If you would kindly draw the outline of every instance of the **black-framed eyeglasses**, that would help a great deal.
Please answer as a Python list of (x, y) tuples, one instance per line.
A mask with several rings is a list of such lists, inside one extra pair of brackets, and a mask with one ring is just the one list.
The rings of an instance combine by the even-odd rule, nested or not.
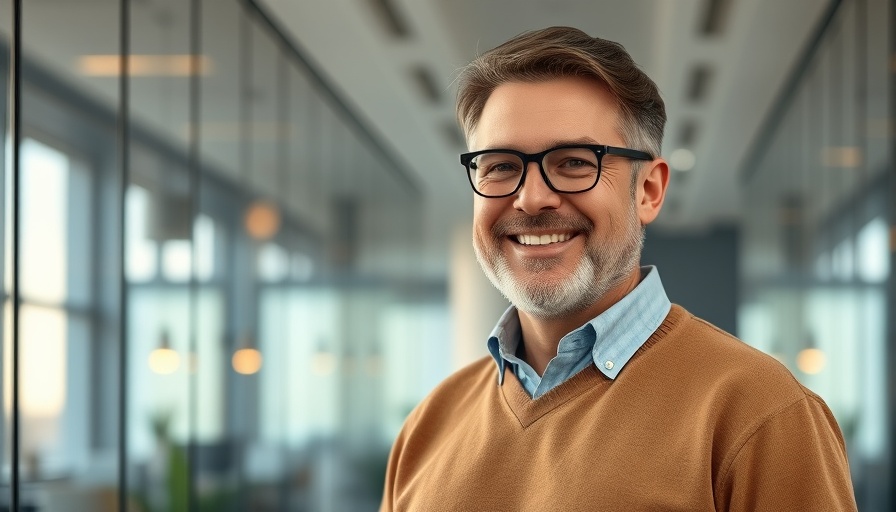
[(587, 191), (595, 187), (600, 177), (604, 158), (615, 156), (639, 160), (653, 160), (649, 153), (631, 149), (602, 145), (578, 144), (557, 146), (535, 154), (529, 154), (509, 149), (490, 149), (461, 154), (459, 162), (466, 167), (470, 184), (478, 195), (490, 198), (506, 197), (515, 194), (524, 183), (529, 163), (534, 162), (538, 163), (542, 177), (550, 189), (559, 193), (578, 193)]

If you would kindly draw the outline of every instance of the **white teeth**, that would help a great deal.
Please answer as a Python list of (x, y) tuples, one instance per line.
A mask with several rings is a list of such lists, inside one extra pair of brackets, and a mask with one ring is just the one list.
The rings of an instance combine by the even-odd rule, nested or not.
[(533, 235), (526, 235), (524, 234), (516, 236), (518, 242), (524, 245), (546, 245), (552, 243), (563, 242), (570, 239), (571, 235), (567, 234)]

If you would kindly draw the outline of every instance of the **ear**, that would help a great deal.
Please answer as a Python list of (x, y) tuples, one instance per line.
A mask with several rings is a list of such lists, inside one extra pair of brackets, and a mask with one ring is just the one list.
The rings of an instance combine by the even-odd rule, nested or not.
[(657, 158), (646, 164), (639, 173), (636, 192), (636, 207), (641, 224), (645, 226), (652, 222), (658, 215), (663, 204), (669, 180), (669, 167), (666, 161), (661, 158)]

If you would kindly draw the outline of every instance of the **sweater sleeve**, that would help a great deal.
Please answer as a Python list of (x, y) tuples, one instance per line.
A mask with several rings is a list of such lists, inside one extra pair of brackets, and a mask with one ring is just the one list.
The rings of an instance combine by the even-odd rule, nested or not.
[(716, 509), (728, 511), (785, 510), (794, 512), (851, 511), (857, 510), (851, 482), (845, 446), (841, 433), (830, 411), (821, 399), (811, 394), (806, 394), (802, 398), (772, 414), (745, 435), (745, 439), (734, 448), (722, 467), (720, 477), (716, 484)]
[(395, 508), (395, 501), (398, 495), (398, 491), (397, 487), (399, 468), (409, 433), (413, 429), (422, 404), (419, 404), (408, 416), (397, 437), (393, 444), (388, 460), (384, 486), (384, 490), (379, 512), (392, 512)]
[(407, 425), (402, 429), (394, 443), (391, 450), (388, 461), (382, 500), (379, 510), (381, 512), (392, 512), (394, 508), (395, 497), (396, 491), (395, 487), (398, 462), (401, 457), (404, 439), (405, 429)]

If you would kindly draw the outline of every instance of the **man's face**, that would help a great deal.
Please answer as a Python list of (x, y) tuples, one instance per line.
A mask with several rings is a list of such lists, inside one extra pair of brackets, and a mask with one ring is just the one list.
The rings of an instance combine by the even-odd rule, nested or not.
[[(473, 240), (477, 258), (492, 283), (521, 311), (540, 318), (557, 318), (589, 308), (629, 277), (638, 265), (643, 236), (631, 184), (631, 160), (607, 156), (603, 161), (601, 177), (596, 187), (586, 192), (571, 194), (555, 193), (545, 184), (536, 164), (530, 163), (523, 187), (514, 195), (504, 198), (475, 197)], [(597, 82), (581, 78), (564, 78), (538, 83), (510, 82), (497, 87), (487, 101), (477, 126), (470, 136), (470, 151), (500, 148), (536, 153), (561, 144), (587, 143), (625, 146), (617, 130), (617, 109), (611, 95)], [(535, 245), (528, 235), (538, 237), (549, 234), (554, 242)]]

